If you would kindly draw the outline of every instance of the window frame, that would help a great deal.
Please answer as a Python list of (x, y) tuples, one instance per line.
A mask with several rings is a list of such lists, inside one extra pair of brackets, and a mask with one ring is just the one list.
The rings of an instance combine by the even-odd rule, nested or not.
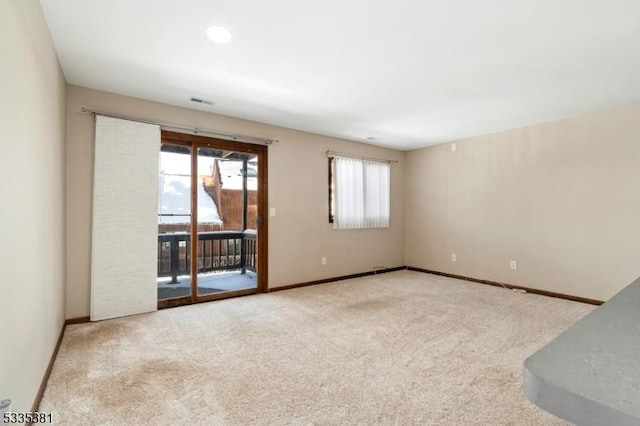
[(334, 186), (333, 177), (334, 172), (333, 171), (334, 157), (329, 155), (328, 160), (328, 213), (329, 223), (332, 224), (334, 223), (334, 210), (335, 206), (334, 201)]
[[(330, 224), (334, 224), (334, 229), (380, 229), (389, 228), (391, 225), (391, 165), (394, 161), (390, 160), (381, 160), (328, 152), (328, 221)], [(335, 184), (336, 175), (335, 170), (336, 157), (348, 158), (360, 161), (363, 163), (369, 162), (385, 164), (389, 167), (388, 172), (388, 189), (388, 209), (387, 226), (376, 226), (350, 227), (339, 228), (335, 226)], [(365, 185), (367, 184), (366, 173), (363, 177)], [(364, 220), (366, 221), (366, 211)]]

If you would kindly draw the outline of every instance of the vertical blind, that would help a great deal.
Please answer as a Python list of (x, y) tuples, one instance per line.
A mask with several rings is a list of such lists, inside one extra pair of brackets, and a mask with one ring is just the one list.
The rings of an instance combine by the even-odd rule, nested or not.
[(389, 227), (390, 207), (390, 167), (389, 163), (347, 157), (334, 156), (333, 165), (335, 205), (334, 220), (334, 229), (379, 228)]
[(160, 128), (156, 125), (118, 119), (97, 115), (95, 133), (91, 280), (91, 320), (95, 321), (157, 310), (156, 276), (157, 272), (157, 238), (158, 176), (160, 141)]

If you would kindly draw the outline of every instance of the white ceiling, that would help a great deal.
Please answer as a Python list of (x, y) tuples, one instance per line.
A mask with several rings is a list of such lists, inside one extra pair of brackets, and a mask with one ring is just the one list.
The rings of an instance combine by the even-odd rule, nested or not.
[[(640, 101), (640, 0), (330, 0), (316, 1), (284, 0), (40, 0), (67, 80), (71, 84), (293, 128), (401, 149), (412, 149)], [(207, 39), (206, 30), (211, 24), (225, 25), (235, 37), (228, 45), (216, 45)], [(215, 101), (213, 106), (193, 104), (191, 96)]]

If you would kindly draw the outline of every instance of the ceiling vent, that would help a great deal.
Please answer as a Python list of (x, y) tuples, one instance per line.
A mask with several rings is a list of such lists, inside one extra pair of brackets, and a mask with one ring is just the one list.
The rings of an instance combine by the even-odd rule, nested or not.
[(201, 104), (209, 105), (213, 105), (213, 102), (208, 100), (203, 99), (194, 97), (192, 97), (191, 96), (190, 101)]

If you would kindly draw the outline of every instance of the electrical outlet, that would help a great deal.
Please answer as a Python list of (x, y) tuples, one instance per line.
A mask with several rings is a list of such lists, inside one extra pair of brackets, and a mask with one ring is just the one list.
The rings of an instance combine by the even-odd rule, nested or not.
[(452, 143), (451, 146), (451, 151), (455, 151), (457, 150), (457, 146), (456, 143)]
[(457, 261), (457, 257), (456, 253), (452, 253), (451, 256), (451, 260), (452, 262), (456, 262)]
[(517, 262), (515, 260), (511, 260), (510, 263), (510, 269), (513, 270), (517, 270)]
[(327, 263), (327, 259), (326, 257), (322, 257), (321, 259), (321, 263), (322, 265), (326, 265)]

